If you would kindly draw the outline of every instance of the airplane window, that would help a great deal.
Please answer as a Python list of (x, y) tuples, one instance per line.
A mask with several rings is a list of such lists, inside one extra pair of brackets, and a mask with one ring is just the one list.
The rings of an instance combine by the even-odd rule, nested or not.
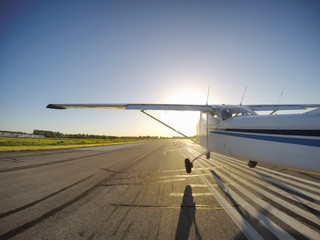
[(210, 116), (217, 120), (219, 120), (219, 119), (218, 115), (215, 114), (211, 114)]
[(202, 113), (201, 116), (201, 122), (204, 123), (205, 123), (207, 118), (207, 114), (206, 113)]
[(223, 120), (225, 120), (231, 117), (232, 117), (232, 113), (231, 113), (230, 109), (224, 109), (223, 111), (222, 109), (222, 114), (221, 115)]
[(221, 111), (221, 116), (223, 120), (225, 120), (232, 117), (235, 117), (249, 115), (256, 115), (256, 113), (247, 109), (246, 109), (242, 107), (229, 107), (231, 108), (226, 108)]
[[(201, 124), (217, 124), (218, 120), (219, 122), (219, 118), (216, 114), (212, 113), (201, 113)], [(207, 116), (208, 118), (208, 123), (207, 120)]]

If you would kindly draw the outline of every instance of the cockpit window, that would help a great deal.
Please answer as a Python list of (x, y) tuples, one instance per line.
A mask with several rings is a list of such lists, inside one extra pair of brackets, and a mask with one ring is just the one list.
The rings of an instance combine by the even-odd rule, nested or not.
[(221, 113), (222, 116), (221, 116), (223, 120), (225, 120), (231, 117), (232, 117), (232, 113), (231, 113), (230, 109), (223, 109)]
[(249, 115), (255, 115), (257, 114), (253, 111), (252, 110), (241, 107), (230, 107), (222, 109), (221, 114), (222, 121), (232, 117), (242, 116)]
[(207, 125), (207, 116), (208, 118), (208, 124), (211, 124), (213, 120), (214, 121), (219, 121), (219, 119), (218, 115), (217, 115), (213, 113), (209, 113), (203, 112), (205, 113), (201, 113), (201, 121), (202, 123), (206, 123)]

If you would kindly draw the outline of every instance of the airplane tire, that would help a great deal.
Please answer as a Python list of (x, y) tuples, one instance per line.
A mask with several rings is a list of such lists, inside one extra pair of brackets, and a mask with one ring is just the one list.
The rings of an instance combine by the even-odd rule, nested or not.
[(252, 168), (256, 167), (257, 163), (258, 162), (249, 160), (248, 165), (251, 169)]
[(192, 162), (190, 162), (189, 158), (186, 158), (185, 161), (185, 165), (186, 171), (187, 173), (191, 173), (191, 170), (193, 166)]
[(206, 159), (210, 159), (210, 152), (207, 152), (206, 155)]

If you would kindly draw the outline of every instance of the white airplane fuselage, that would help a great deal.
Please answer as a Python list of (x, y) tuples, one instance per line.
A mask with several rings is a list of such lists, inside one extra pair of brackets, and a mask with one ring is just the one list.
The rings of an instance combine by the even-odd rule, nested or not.
[(211, 113), (202, 113), (197, 128), (198, 140), (202, 146), (211, 152), (215, 152), (245, 158), (253, 161), (269, 163), (314, 172), (320, 172), (320, 138), (319, 134), (320, 124), (320, 116), (319, 112), (304, 114), (264, 115), (258, 115), (248, 108), (241, 106), (224, 106)]

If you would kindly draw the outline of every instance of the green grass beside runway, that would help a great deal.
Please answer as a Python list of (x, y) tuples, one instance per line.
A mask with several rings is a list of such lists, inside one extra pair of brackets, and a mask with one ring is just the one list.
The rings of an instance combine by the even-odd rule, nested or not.
[(135, 138), (119, 138), (105, 139), (69, 138), (29, 138), (7, 137), (0, 137), (0, 152), (7, 151), (20, 151), (37, 150), (58, 149), (75, 148), (82, 147), (101, 146), (119, 144), (138, 142), (148, 140), (142, 137), (140, 139), (139, 137)]

